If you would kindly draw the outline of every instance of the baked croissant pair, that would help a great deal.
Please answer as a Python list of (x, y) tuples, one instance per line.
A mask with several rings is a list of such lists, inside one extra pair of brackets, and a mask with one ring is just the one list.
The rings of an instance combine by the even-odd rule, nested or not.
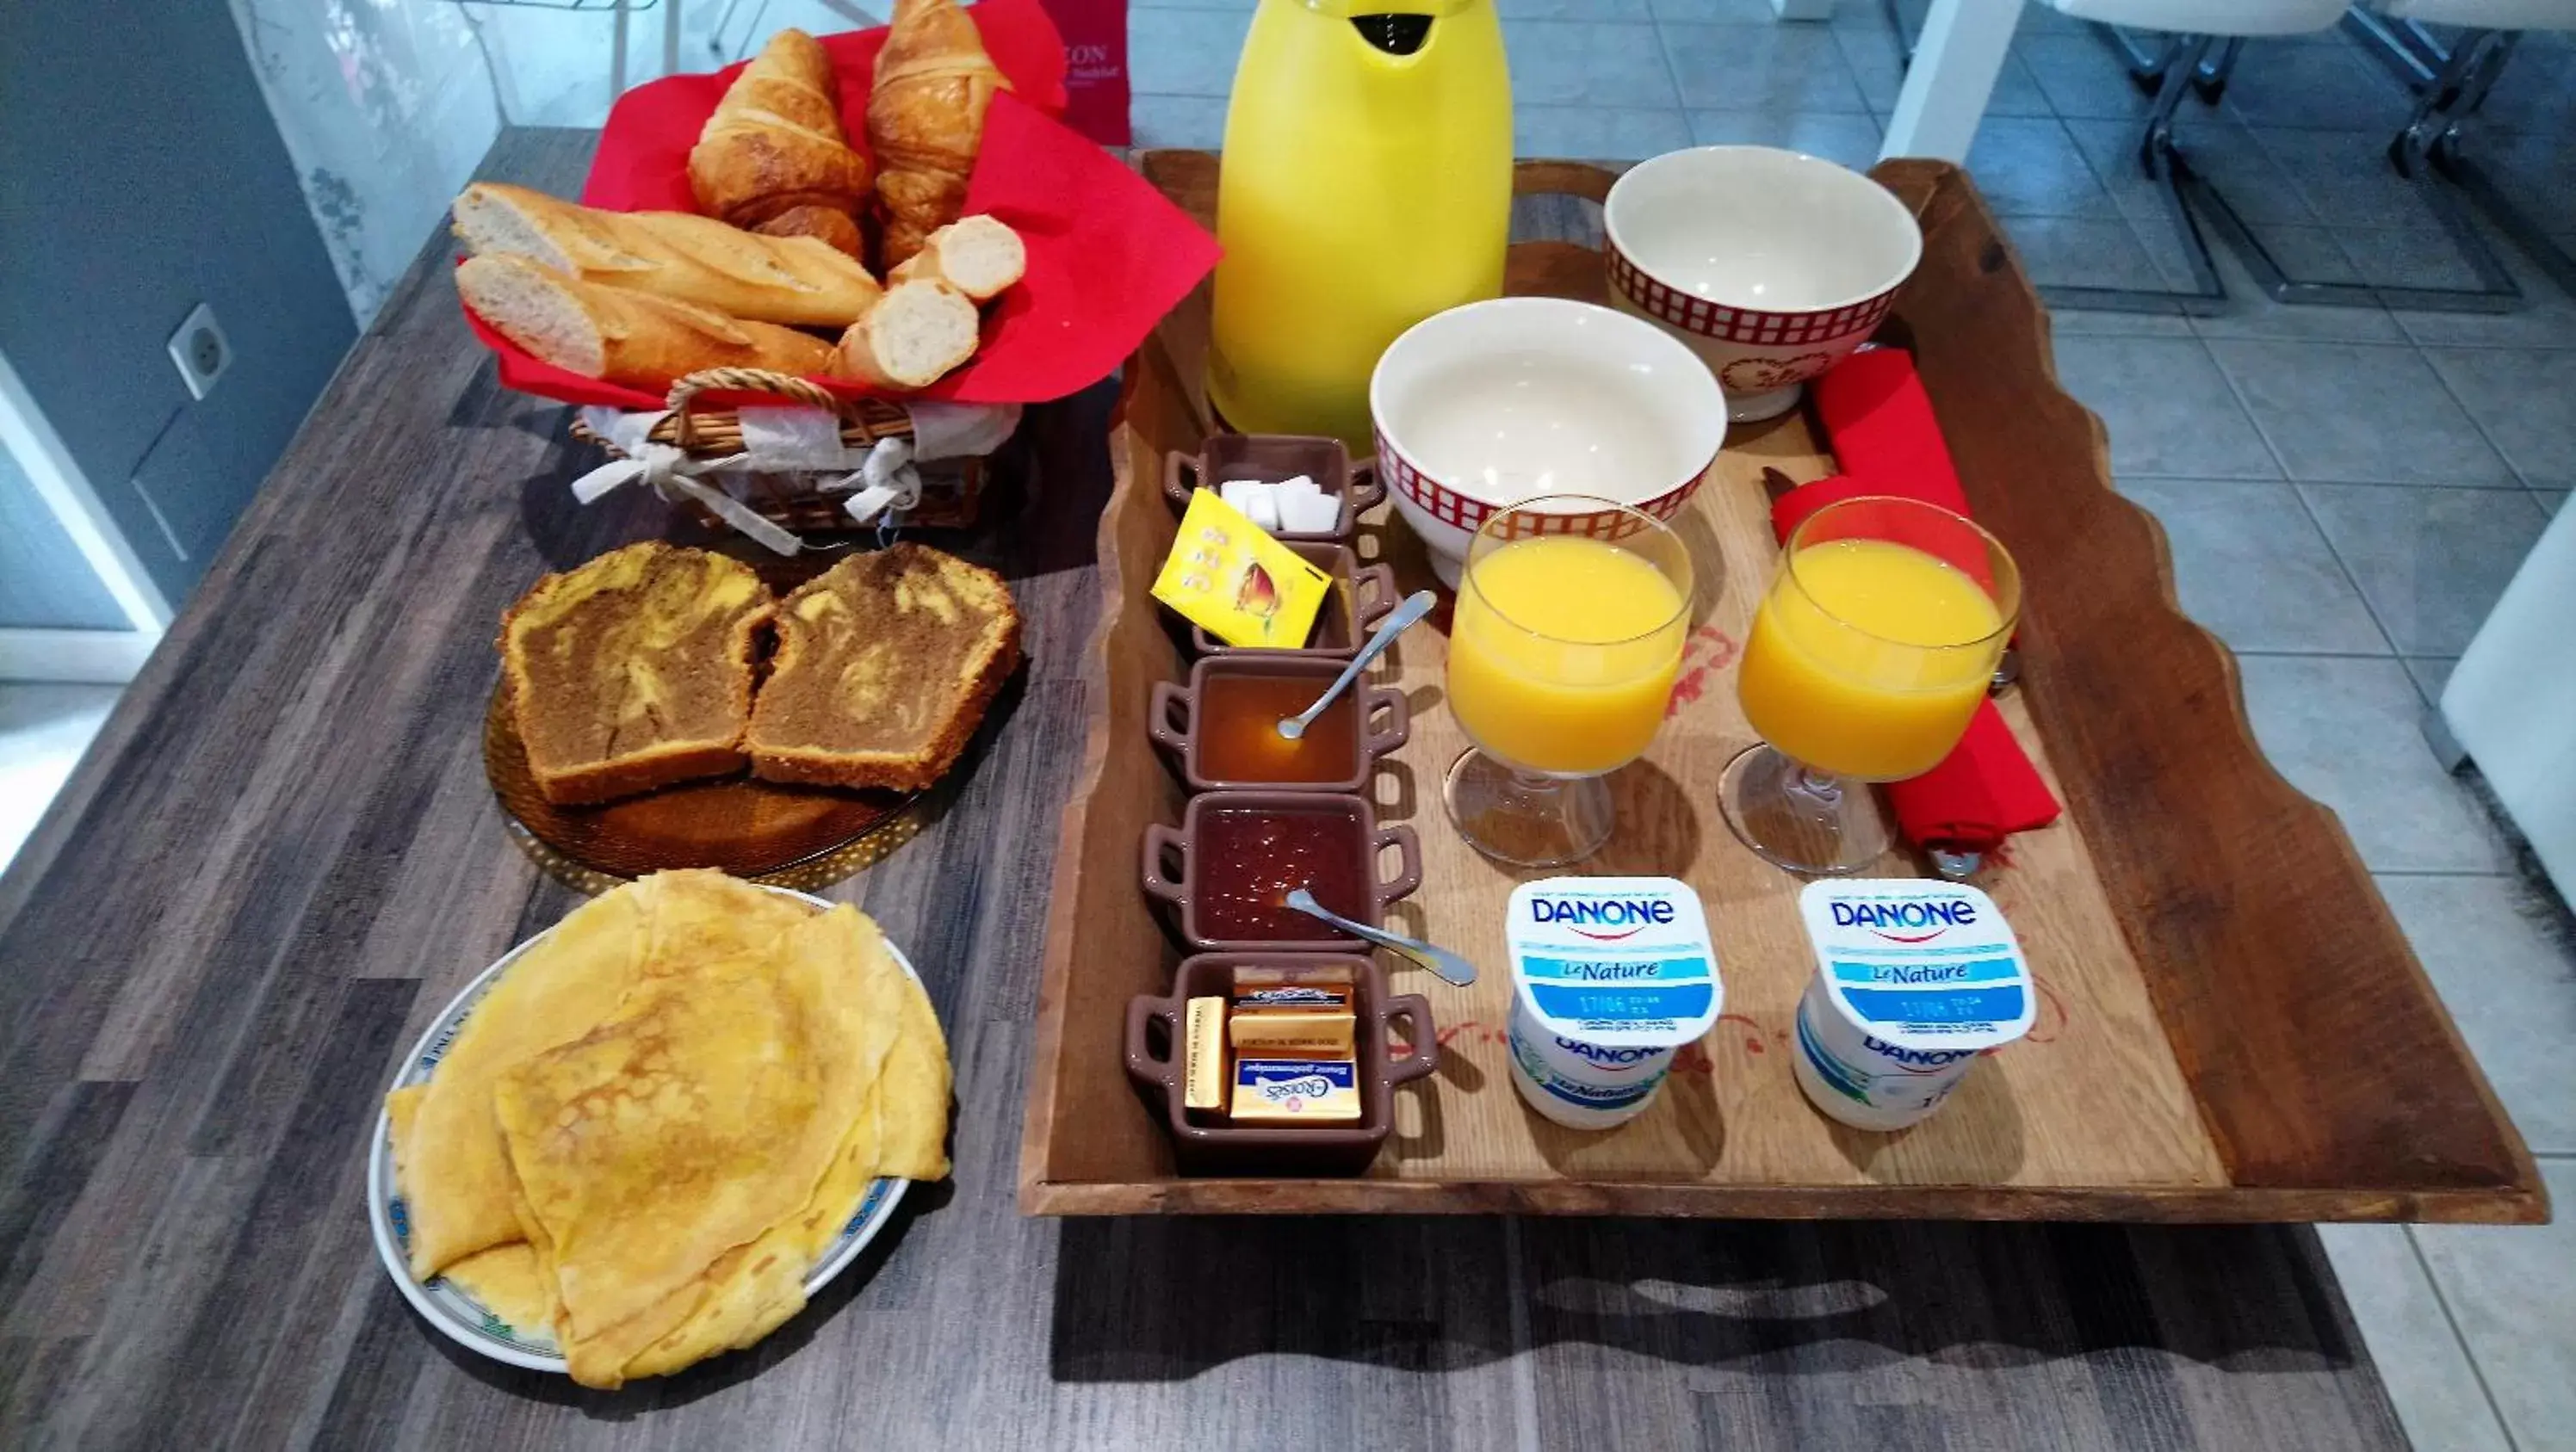
[[(792, 28), (778, 33), (728, 89), (689, 156), (691, 185), (703, 211), (736, 225), (774, 235), (813, 235), (855, 257), (861, 250), (857, 220), (871, 189), (869, 162), (848, 145), (837, 105), (837, 82), (824, 47), (810, 35)], [(868, 142), (878, 161), (872, 186), (882, 227), (881, 266), (891, 270), (915, 256), (933, 232), (959, 218), (992, 95), (1009, 84), (985, 51), (973, 22), (955, 0), (897, 0), (885, 45), (877, 59), (865, 117)]]

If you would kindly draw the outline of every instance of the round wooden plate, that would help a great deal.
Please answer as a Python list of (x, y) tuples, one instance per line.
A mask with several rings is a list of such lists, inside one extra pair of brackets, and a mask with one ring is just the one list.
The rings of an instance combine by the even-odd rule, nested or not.
[(595, 806), (560, 806), (547, 802), (536, 786), (504, 689), (496, 687), (485, 722), (484, 753), (488, 777), (522, 847), (551, 872), (579, 890), (592, 892), (660, 870), (710, 866), (750, 880), (810, 891), (846, 877), (879, 859), (919, 829), (910, 808), (920, 794), (788, 786), (742, 776), (686, 783)]

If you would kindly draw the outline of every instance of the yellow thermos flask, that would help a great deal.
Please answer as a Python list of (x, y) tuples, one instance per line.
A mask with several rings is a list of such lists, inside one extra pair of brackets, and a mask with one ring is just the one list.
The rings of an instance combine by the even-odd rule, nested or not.
[(1494, 0), (1260, 0), (1235, 78), (1224, 140), (1217, 220), (1223, 255), (1216, 269), (1208, 383), (1211, 400), (1229, 424), (1245, 432), (1332, 434), (1363, 455), (1373, 452), (1367, 398), (1368, 380), (1381, 353), (1405, 328), (1441, 310), (1500, 294), (1511, 209), (1512, 131), (1508, 71)]

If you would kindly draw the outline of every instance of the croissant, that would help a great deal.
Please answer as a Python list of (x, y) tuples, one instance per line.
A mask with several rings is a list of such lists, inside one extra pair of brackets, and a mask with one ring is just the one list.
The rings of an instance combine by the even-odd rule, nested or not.
[(798, 29), (778, 32), (726, 91), (689, 156), (688, 169), (693, 191), (703, 212), (747, 229), (800, 206), (819, 206), (855, 216), (870, 190), (868, 161), (848, 145), (838, 111), (832, 66), (819, 41)]
[(1010, 85), (986, 53), (974, 24), (955, 0), (896, 0), (887, 40), (878, 58), (866, 113), (867, 136), (877, 161), (876, 193), (884, 223), (881, 265), (889, 269), (910, 259), (936, 229), (958, 219), (993, 93)]

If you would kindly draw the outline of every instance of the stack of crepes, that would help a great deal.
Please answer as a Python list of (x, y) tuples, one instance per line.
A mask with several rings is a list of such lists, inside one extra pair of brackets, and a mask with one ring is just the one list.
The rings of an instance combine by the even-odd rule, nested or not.
[(845, 904), (825, 912), (707, 870), (653, 875), (587, 903), (511, 966), (469, 1016), (425, 1083), (397, 1089), (387, 1099), (413, 1275), (449, 1277), (505, 1321), (552, 1327), (577, 1382), (609, 1388), (757, 1341), (805, 1305), (805, 1278), (878, 1177), (943, 1178), (950, 1069), (941, 1029), (922, 989), (894, 960), (872, 920)]

